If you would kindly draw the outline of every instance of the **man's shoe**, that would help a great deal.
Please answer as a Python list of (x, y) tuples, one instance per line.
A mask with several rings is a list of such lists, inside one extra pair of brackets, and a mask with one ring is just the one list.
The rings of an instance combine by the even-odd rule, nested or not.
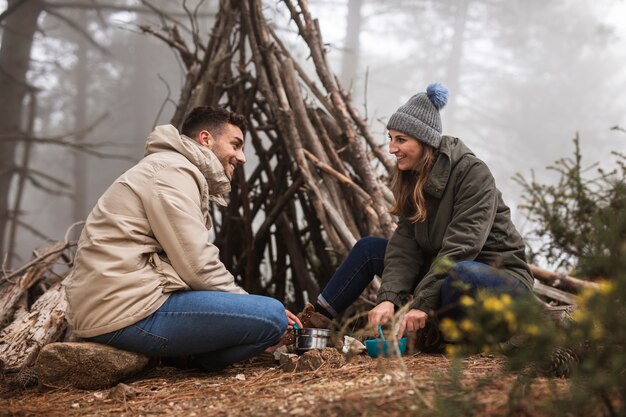
[(311, 328), (332, 329), (332, 320), (326, 316), (316, 311), (312, 304), (307, 304), (303, 310), (297, 315), (301, 322), (304, 328)]
[[(320, 313), (316, 312), (314, 306), (311, 304), (307, 304), (301, 312), (297, 316), (300, 320), (304, 328), (315, 328), (330, 329), (332, 326), (332, 320)], [(283, 336), (281, 340), (281, 345), (289, 346), (295, 344), (295, 336), (293, 331), (288, 330)]]
[(295, 338), (296, 340), (295, 334), (294, 334), (292, 329), (288, 329), (284, 334), (281, 339), (279, 345), (280, 346), (290, 346), (294, 344), (295, 344)]

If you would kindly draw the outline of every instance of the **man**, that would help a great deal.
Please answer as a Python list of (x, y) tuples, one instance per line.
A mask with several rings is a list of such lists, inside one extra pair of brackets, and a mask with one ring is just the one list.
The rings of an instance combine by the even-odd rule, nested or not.
[(102, 196), (88, 217), (79, 241), (73, 269), (66, 283), (66, 293), (69, 304), (68, 317), (76, 335), (85, 339), (152, 356), (194, 356), (196, 364), (207, 370), (219, 370), (237, 361), (251, 357), (276, 344), (287, 328), (300, 321), (274, 299), (248, 294), (234, 283), (234, 278), (219, 259), (219, 249), (209, 242), (209, 231), (212, 225), (209, 209), (209, 201), (226, 206), (223, 194), (229, 192), (234, 169), (245, 163), (244, 146), (245, 118), (222, 108), (197, 107), (186, 117), (180, 133), (173, 125), (158, 126), (147, 138), (144, 158), (115, 181)]

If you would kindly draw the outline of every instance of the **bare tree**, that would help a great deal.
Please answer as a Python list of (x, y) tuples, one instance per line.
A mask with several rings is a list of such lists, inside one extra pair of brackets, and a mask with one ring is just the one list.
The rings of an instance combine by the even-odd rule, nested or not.
[[(11, 1), (0, 17), (3, 33), (0, 51), (0, 94), (3, 98), (0, 104), (0, 209), (0, 256), (8, 268), (15, 257), (15, 249), (19, 228), (26, 229), (43, 240), (48, 239), (37, 227), (21, 219), (25, 213), (21, 207), (28, 185), (55, 196), (73, 196), (74, 219), (81, 220), (86, 214), (86, 195), (87, 185), (85, 153), (101, 157), (129, 158), (116, 152), (110, 153), (97, 149), (108, 144), (92, 144), (85, 142), (87, 133), (94, 128), (94, 120), (88, 121), (89, 53), (89, 48), (107, 56), (108, 51), (94, 39), (87, 28), (86, 10), (99, 12), (121, 10), (119, 5), (90, 3), (91, 9), (84, 4), (37, 1)], [(40, 25), (46, 16), (60, 23), (72, 33), (77, 35), (77, 49), (75, 111), (67, 118), (74, 121), (74, 131), (56, 135), (41, 136), (34, 127), (39, 111), (36, 99), (37, 90), (28, 83), (26, 75), (32, 68), (31, 51), (36, 33), (45, 31), (45, 25)], [(36, 144), (53, 144), (71, 148), (75, 156), (74, 185), (55, 177), (47, 168), (31, 166), (32, 147)], [(74, 18), (69, 8), (77, 8), (80, 14)], [(90, 21), (99, 21), (101, 16), (91, 14)], [(143, 12), (155, 14), (150, 8), (142, 6)]]
[(17, 141), (14, 139), (23, 133), (22, 121), (24, 117), (24, 99), (29, 90), (25, 75), (29, 69), (31, 49), (34, 35), (37, 29), (37, 21), (44, 8), (44, 0), (21, 1), (17, 0), (9, 0), (7, 11), (3, 14), (4, 26), (2, 42), (0, 49), (0, 102), (0, 155), (0, 254), (5, 254), (5, 232), (9, 217), (9, 196), (11, 184), (15, 170), (15, 160)]
[(340, 79), (343, 85), (348, 86), (355, 82), (360, 54), (360, 38), (362, 22), (362, 15), (361, 11), (364, 0), (349, 0), (347, 18), (346, 31), (344, 43), (344, 48), (342, 56), (341, 73)]

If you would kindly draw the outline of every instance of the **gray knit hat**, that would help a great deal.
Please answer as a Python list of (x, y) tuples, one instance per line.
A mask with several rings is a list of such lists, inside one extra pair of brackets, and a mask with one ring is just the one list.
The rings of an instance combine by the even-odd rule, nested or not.
[(432, 83), (427, 88), (426, 93), (422, 92), (417, 94), (412, 97), (391, 116), (387, 124), (387, 130), (391, 129), (399, 131), (420, 141), (435, 148), (439, 148), (441, 141), (442, 126), (439, 111), (446, 105), (448, 96), (448, 89), (441, 84), (437, 83)]

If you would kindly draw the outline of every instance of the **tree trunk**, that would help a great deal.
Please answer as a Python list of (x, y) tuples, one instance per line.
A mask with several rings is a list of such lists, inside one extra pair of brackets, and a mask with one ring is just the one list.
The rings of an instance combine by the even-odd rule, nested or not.
[(344, 49), (342, 57), (341, 73), (340, 78), (342, 85), (347, 86), (354, 86), (354, 81), (355, 83), (360, 53), (360, 36), (362, 19), (361, 12), (363, 0), (349, 0), (347, 17), (346, 32), (344, 44)]
[[(76, 108), (75, 117), (75, 131), (80, 132), (86, 128), (87, 122), (88, 102), (87, 97), (88, 83), (89, 79), (88, 64), (87, 41), (81, 36), (78, 41), (76, 76), (76, 93), (75, 104)], [(87, 168), (87, 156), (79, 151), (74, 151), (74, 178), (75, 182), (73, 208), (73, 222), (84, 220), (87, 214)], [(85, 22), (86, 18), (86, 14), (84, 10), (80, 10), (78, 22)], [(76, 136), (77, 142), (83, 142), (86, 138), (86, 134), (82, 133)], [(80, 229), (76, 228), (76, 234), (80, 234)]]
[(9, 195), (15, 167), (16, 139), (22, 132), (23, 102), (28, 89), (26, 81), (26, 74), (29, 68), (31, 48), (38, 18), (44, 7), (44, 0), (38, 0), (24, 1), (18, 5), (21, 0), (9, 0), (7, 8), (16, 8), (6, 17), (0, 50), (0, 116), (0, 253), (2, 257), (7, 250), (5, 246), (5, 232), (9, 217)]
[(448, 130), (452, 132), (456, 131), (456, 111), (457, 107), (456, 102), (459, 96), (460, 78), (464, 48), (464, 37), (466, 29), (468, 8), (471, 0), (462, 0), (457, 2), (454, 20), (454, 32), (452, 40), (452, 45), (446, 73), (448, 81), (448, 87), (452, 93), (448, 104), (447, 113), (450, 122)]

